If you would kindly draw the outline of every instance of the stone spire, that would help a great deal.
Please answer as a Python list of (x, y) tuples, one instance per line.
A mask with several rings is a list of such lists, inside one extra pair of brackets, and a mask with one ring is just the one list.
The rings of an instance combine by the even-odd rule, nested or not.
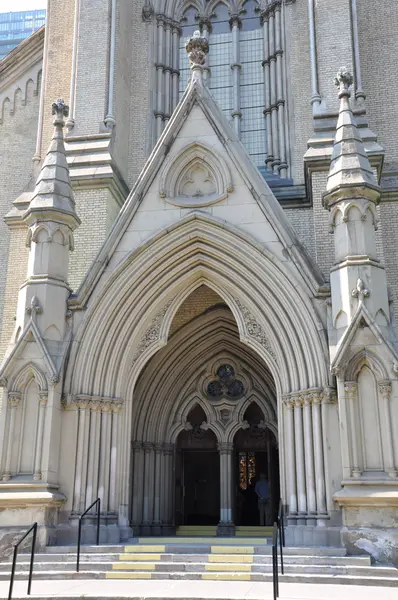
[(208, 40), (202, 35), (200, 31), (195, 31), (192, 37), (187, 42), (185, 47), (188, 55), (192, 72), (192, 83), (196, 81), (203, 82), (203, 73), (206, 63), (206, 56), (209, 50)]
[(342, 197), (352, 196), (359, 185), (361, 189), (361, 196), (366, 195), (367, 199), (377, 203), (380, 195), (380, 189), (378, 185), (364, 147), (350, 104), (350, 88), (353, 82), (353, 78), (346, 68), (341, 67), (335, 79), (335, 84), (339, 89), (340, 106), (336, 132), (326, 190), (323, 198), (325, 207), (331, 206), (336, 202), (341, 201)]
[(69, 109), (65, 104), (63, 99), (58, 99), (52, 106), (52, 113), (55, 117), (53, 121), (54, 129), (53, 136), (34, 189), (29, 207), (24, 217), (29, 226), (36, 219), (39, 212), (43, 220), (52, 219), (55, 213), (64, 215), (62, 219), (73, 229), (80, 223), (75, 211), (75, 203), (69, 175), (69, 171), (66, 159), (63, 133), (64, 117), (68, 117)]
[(370, 318), (386, 324), (389, 320), (389, 305), (385, 270), (377, 255), (375, 232), (378, 222), (376, 206), (380, 198), (380, 189), (375, 178), (350, 106), (350, 88), (354, 78), (342, 67), (334, 80), (339, 89), (340, 109), (329, 174), (323, 201), (330, 214), (329, 221), (330, 231), (334, 236), (335, 261), (330, 273), (333, 329), (330, 333), (332, 359), (346, 331), (365, 309)]

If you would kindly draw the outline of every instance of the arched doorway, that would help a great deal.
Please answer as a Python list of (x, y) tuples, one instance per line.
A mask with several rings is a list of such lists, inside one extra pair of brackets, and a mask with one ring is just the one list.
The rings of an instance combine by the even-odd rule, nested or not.
[(175, 525), (217, 525), (219, 521), (220, 507), (220, 472), (219, 455), (217, 445), (217, 439), (214, 433), (206, 427), (206, 416), (203, 410), (199, 405), (195, 405), (188, 415), (188, 421), (191, 425), (190, 429), (180, 432), (177, 439), (175, 461), (175, 480), (176, 484), (175, 497)]
[[(259, 470), (262, 464), (272, 476), (272, 509), (279, 499), (279, 472), (278, 467), (268, 470), (268, 460), (278, 462), (275, 438), (277, 433), (277, 406), (274, 380), (267, 366), (255, 352), (240, 341), (238, 327), (230, 309), (220, 296), (205, 284), (194, 290), (181, 305), (172, 322), (168, 342), (146, 365), (137, 383), (135, 394), (136, 402), (133, 414), (133, 479), (131, 519), (134, 531), (141, 535), (170, 533), (180, 526), (217, 526), (218, 535), (233, 535), (236, 523), (242, 523), (242, 516), (238, 509), (239, 455), (254, 452)], [(256, 507), (252, 516), (254, 523), (258, 511)]]
[(265, 525), (271, 525), (274, 521), (277, 514), (280, 495), (279, 468), (279, 455), (276, 435), (269, 426), (265, 424), (264, 415), (259, 406), (253, 402), (247, 409), (245, 413), (245, 428), (239, 429), (234, 438), (235, 462), (235, 524), (239, 526), (260, 526), (260, 517), (258, 507), (258, 499), (255, 488), (257, 482), (263, 473), (268, 483), (269, 497), (266, 512), (266, 520)]

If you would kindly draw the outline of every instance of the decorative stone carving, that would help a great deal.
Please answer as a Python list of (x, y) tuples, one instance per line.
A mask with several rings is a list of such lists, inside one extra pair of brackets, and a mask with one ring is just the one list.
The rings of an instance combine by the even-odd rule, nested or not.
[(152, 21), (153, 13), (153, 8), (150, 2), (145, 1), (142, 11), (142, 17), (143, 21), (148, 22)]
[(55, 115), (55, 118), (53, 122), (54, 125), (59, 125), (64, 126), (64, 117), (67, 117), (69, 114), (69, 106), (67, 106), (62, 98), (58, 98), (57, 101), (52, 104), (52, 115)]
[(202, 144), (194, 142), (187, 145), (181, 152), (166, 163), (161, 175), (159, 195), (172, 205), (191, 208), (211, 205), (224, 199), (232, 192), (233, 188), (231, 174), (225, 161), (210, 148)]
[(379, 391), (381, 395), (384, 399), (389, 400), (391, 396), (392, 388), (392, 386), (391, 381), (379, 381), (378, 384)]
[(276, 354), (275, 354), (267, 337), (260, 324), (256, 320), (253, 314), (249, 310), (248, 308), (244, 306), (238, 298), (236, 298), (235, 301), (241, 312), (245, 325), (247, 334), (252, 338), (262, 345), (276, 362), (277, 362)]
[(347, 92), (353, 83), (353, 77), (344, 65), (339, 70), (334, 80), (335, 85), (339, 88), (340, 93), (343, 92)]
[(21, 400), (21, 393), (19, 392), (9, 392), (8, 395), (8, 403), (10, 407), (17, 407), (19, 404)]
[(370, 290), (366, 288), (364, 283), (362, 279), (358, 278), (356, 288), (353, 289), (351, 293), (352, 297), (358, 298), (361, 303), (365, 297), (366, 298), (370, 296)]
[(42, 308), (38, 299), (36, 296), (33, 296), (31, 300), (30, 304), (31, 305), (26, 308), (26, 313), (32, 317), (32, 319), (35, 315), (43, 313), (42, 312)]
[(149, 327), (144, 334), (138, 347), (133, 357), (132, 361), (132, 365), (134, 365), (146, 349), (157, 342), (159, 338), (162, 322), (165, 315), (173, 300), (170, 300), (162, 309), (156, 316)]
[(206, 56), (209, 50), (209, 45), (207, 39), (202, 35), (200, 31), (195, 31), (193, 35), (187, 42), (185, 46), (189, 58), (191, 69), (198, 67), (204, 67), (206, 60)]
[(92, 410), (100, 410), (104, 412), (112, 411), (113, 412), (119, 412), (123, 406), (123, 400), (118, 398), (101, 397), (88, 395), (78, 395), (72, 400), (72, 404), (73, 404), (80, 408), (86, 409), (88, 408)]

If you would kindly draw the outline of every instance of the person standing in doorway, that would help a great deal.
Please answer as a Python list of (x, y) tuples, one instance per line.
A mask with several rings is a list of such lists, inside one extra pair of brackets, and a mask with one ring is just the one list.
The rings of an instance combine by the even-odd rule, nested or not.
[(256, 482), (255, 489), (258, 499), (258, 507), (260, 518), (260, 526), (265, 526), (266, 522), (266, 516), (268, 511), (269, 491), (269, 486), (268, 481), (264, 473), (260, 473), (260, 479)]

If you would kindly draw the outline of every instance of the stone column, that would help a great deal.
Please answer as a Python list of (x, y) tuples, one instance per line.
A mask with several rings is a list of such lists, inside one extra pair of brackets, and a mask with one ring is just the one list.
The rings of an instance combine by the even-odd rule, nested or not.
[(314, 393), (312, 399), (312, 420), (314, 447), (315, 469), (316, 497), (317, 511), (318, 515), (323, 516), (327, 514), (325, 487), (325, 473), (324, 464), (323, 441), (323, 433), (321, 415), (322, 392), (318, 393)]
[(315, 483), (314, 464), (313, 433), (311, 409), (313, 395), (310, 391), (302, 395), (303, 402), (304, 434), (305, 462), (306, 489), (307, 497), (307, 510), (309, 520), (314, 519), (317, 511), (316, 506)]
[(295, 446), (294, 423), (294, 400), (288, 396), (284, 401), (286, 420), (286, 434), (285, 441), (286, 449), (285, 454), (286, 458), (287, 480), (288, 498), (286, 499), (289, 507), (289, 516), (296, 516), (298, 511), (297, 497), (296, 474)]
[(344, 384), (345, 398), (348, 405), (349, 425), (347, 432), (348, 437), (352, 439), (350, 440), (351, 456), (351, 471), (352, 477), (357, 478), (361, 476), (361, 472), (359, 464), (359, 453), (358, 442), (356, 406), (357, 396), (357, 386), (356, 382), (350, 382), (346, 381)]
[(174, 25), (172, 28), (172, 86), (172, 110), (174, 110), (178, 103), (179, 95), (179, 47), (180, 31), (178, 26)]
[(385, 427), (383, 441), (384, 469), (392, 479), (397, 477), (397, 470), (395, 465), (393, 441), (391, 423), (391, 414), (390, 403), (392, 387), (390, 381), (382, 381), (378, 383), (379, 393), (382, 400), (381, 405), (381, 411), (384, 417)]
[(278, 138), (280, 163), (278, 167), (278, 170), (281, 177), (287, 177), (286, 147), (285, 128), (285, 108), (284, 93), (283, 70), (283, 59), (282, 36), (281, 3), (275, 3), (275, 45), (276, 67), (276, 101), (278, 120)]
[(101, 512), (107, 513), (109, 508), (109, 488), (110, 466), (110, 449), (111, 429), (110, 416), (111, 416), (109, 403), (105, 402), (101, 402), (101, 439), (100, 454), (99, 477), (98, 495), (101, 499)]
[(139, 535), (139, 528), (143, 520), (143, 507), (144, 485), (144, 455), (142, 442), (138, 441), (134, 441), (131, 445), (133, 454), (133, 478), (132, 501), (132, 519), (133, 535)]
[(90, 403), (90, 423), (89, 446), (89, 452), (87, 476), (86, 499), (87, 507), (97, 498), (98, 486), (98, 475), (99, 453), (101, 416), (99, 408), (100, 406), (99, 401), (93, 399)]
[(112, 513), (116, 513), (117, 507), (116, 493), (117, 475), (117, 451), (118, 429), (119, 414), (121, 407), (121, 403), (117, 402), (112, 402), (111, 411), (111, 434), (110, 457), (110, 474), (109, 497), (109, 511)]
[(162, 15), (157, 15), (157, 31), (158, 53), (156, 65), (157, 88), (156, 97), (156, 109), (155, 113), (156, 123), (156, 137), (159, 138), (163, 130), (164, 108), (164, 89), (163, 85), (164, 81), (163, 72), (164, 62), (164, 23)]
[(79, 514), (84, 510), (85, 489), (83, 485), (83, 481), (85, 468), (85, 459), (87, 459), (87, 437), (86, 422), (88, 422), (88, 411), (89, 399), (82, 396), (76, 399), (78, 422), (78, 433), (76, 457), (76, 466), (74, 491), (73, 512)]
[(230, 23), (232, 34), (232, 63), (231, 63), (233, 87), (233, 108), (231, 116), (232, 116), (234, 128), (237, 135), (240, 139), (241, 133), (241, 124), (242, 114), (240, 108), (240, 73), (241, 69), (240, 56), (240, 36), (241, 20), (238, 14), (235, 14), (231, 16), (229, 23)]
[(172, 41), (171, 24), (169, 20), (165, 20), (165, 54), (164, 77), (164, 98), (165, 96), (164, 105), (164, 127), (170, 118), (172, 110), (171, 104), (172, 98), (172, 88), (171, 84), (172, 74)]
[(41, 466), (43, 445), (43, 441), (45, 418), (45, 410), (47, 405), (48, 397), (48, 392), (39, 392), (39, 417), (38, 422), (37, 437), (34, 468), (34, 473), (33, 480), (41, 480)]
[(262, 63), (264, 71), (264, 109), (263, 113), (265, 117), (266, 123), (267, 147), (267, 154), (266, 165), (268, 170), (272, 171), (272, 164), (274, 160), (272, 146), (272, 132), (271, 109), (271, 92), (270, 69), (270, 51), (269, 28), (269, 11), (266, 7), (261, 13), (261, 21), (263, 28), (263, 34), (264, 56)]
[(143, 508), (143, 512), (142, 535), (151, 535), (151, 528), (153, 512), (153, 508), (152, 504), (153, 498), (153, 464), (154, 452), (153, 454), (154, 447), (152, 443), (148, 442), (143, 442), (144, 458), (144, 485)]
[(158, 443), (154, 445), (155, 454), (154, 458), (155, 462), (154, 468), (155, 472), (154, 481), (154, 509), (153, 522), (152, 535), (161, 535), (161, 507), (162, 479), (164, 479), (164, 472), (162, 478), (163, 444)]
[(8, 395), (9, 419), (8, 436), (8, 441), (6, 457), (5, 471), (3, 475), (3, 481), (8, 481), (11, 477), (11, 469), (12, 457), (14, 441), (15, 427), (16, 415), (16, 411), (21, 399), (21, 394), (18, 392), (9, 392)]
[(162, 499), (162, 508), (163, 535), (172, 534), (173, 514), (174, 507), (173, 504), (173, 492), (175, 483), (173, 470), (174, 454), (174, 444), (164, 444), (163, 459)]
[(306, 495), (305, 472), (304, 446), (303, 429), (302, 400), (301, 395), (296, 395), (294, 398), (294, 415), (295, 437), (296, 469), (298, 502), (298, 515), (306, 516), (307, 510), (307, 499)]
[(218, 444), (218, 448), (220, 456), (220, 521), (217, 530), (217, 534), (223, 536), (230, 536), (234, 535), (234, 526), (232, 516), (232, 462), (233, 444), (223, 442)]

